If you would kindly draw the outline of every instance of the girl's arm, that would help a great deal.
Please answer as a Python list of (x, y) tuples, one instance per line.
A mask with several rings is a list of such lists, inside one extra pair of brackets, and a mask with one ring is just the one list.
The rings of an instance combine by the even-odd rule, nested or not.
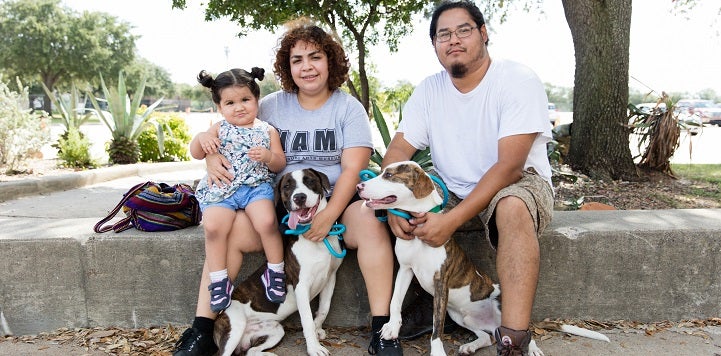
[(270, 137), (270, 150), (260, 146), (251, 148), (248, 152), (248, 155), (252, 160), (261, 162), (267, 165), (270, 170), (271, 171), (276, 173), (282, 171), (286, 165), (286, 158), (281, 145), (279, 133), (274, 128), (270, 128), (268, 132)]
[(270, 136), (270, 150), (268, 151), (269, 155), (268, 159), (264, 162), (272, 172), (277, 173), (281, 171), (285, 168), (287, 163), (285, 155), (281, 144), (280, 137), (276, 129), (272, 128), (269, 130)]
[(205, 158), (207, 154), (216, 153), (220, 145), (220, 141), (218, 137), (218, 133), (220, 122), (217, 122), (210, 127), (207, 131), (198, 133), (193, 139), (190, 144), (190, 152), (192, 157), (199, 160)]

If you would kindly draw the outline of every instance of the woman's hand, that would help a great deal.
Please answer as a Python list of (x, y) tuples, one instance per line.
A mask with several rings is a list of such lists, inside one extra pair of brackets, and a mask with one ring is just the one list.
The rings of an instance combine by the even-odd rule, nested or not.
[(312, 221), (311, 228), (306, 232), (303, 235), (305, 238), (314, 242), (318, 242), (322, 241), (326, 237), (327, 237), (335, 221), (329, 213), (325, 211), (321, 211), (314, 216)]
[(213, 154), (210, 154), (205, 157), (207, 174), (208, 174), (208, 185), (214, 184), (220, 186), (230, 184), (234, 177), (229, 170), (231, 164), (227, 158), (217, 152)]

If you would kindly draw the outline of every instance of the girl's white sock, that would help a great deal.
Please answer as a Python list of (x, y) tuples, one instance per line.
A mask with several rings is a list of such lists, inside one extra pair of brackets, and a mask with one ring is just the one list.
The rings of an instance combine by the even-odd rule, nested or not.
[(226, 278), (228, 278), (228, 273), (227, 269), (223, 269), (223, 270), (211, 272), (209, 274), (211, 282), (212, 283), (220, 282), (221, 281)]
[(267, 263), (267, 267), (273, 271), (277, 273), (284, 273), (284, 261), (277, 264)]

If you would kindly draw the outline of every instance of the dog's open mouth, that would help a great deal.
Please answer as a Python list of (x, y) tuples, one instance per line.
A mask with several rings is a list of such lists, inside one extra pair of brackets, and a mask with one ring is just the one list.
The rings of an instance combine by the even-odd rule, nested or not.
[(303, 208), (295, 210), (289, 212), (288, 226), (292, 229), (296, 229), (298, 224), (306, 224), (310, 223), (318, 208), (318, 204), (314, 206), (309, 208)]
[(391, 195), (383, 198), (377, 199), (366, 199), (365, 201), (365, 205), (370, 208), (378, 208), (384, 206), (389, 205), (397, 201), (397, 196), (395, 195)]

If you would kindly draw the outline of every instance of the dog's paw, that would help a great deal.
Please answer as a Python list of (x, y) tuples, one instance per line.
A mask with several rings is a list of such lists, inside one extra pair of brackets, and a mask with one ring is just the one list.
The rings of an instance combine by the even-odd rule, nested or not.
[(475, 340), (471, 342), (462, 345), (459, 349), (459, 354), (468, 355), (475, 353), (478, 350), (484, 347), (492, 345), (492, 341), (489, 335), (484, 332), (481, 332), (479, 337)]
[(465, 355), (469, 355), (474, 354), (476, 350), (480, 349), (478, 343), (472, 342), (470, 343), (464, 344), (459, 347), (459, 354)]
[(542, 350), (538, 347), (534, 340), (531, 340), (529, 344), (529, 348), (528, 349), (529, 353), (527, 353), (531, 356), (544, 356), (544, 354)]
[(324, 329), (320, 328), (316, 329), (316, 334), (318, 338), (318, 340), (324, 340), (327, 336), (327, 335)]
[(307, 348), (307, 352), (309, 356), (329, 356), (330, 352), (324, 347), (319, 344), (318, 345), (314, 347), (308, 346)]
[(443, 345), (442, 340), (438, 338), (431, 340), (431, 346), (430, 355), (433, 356), (446, 356), (446, 354)]
[(393, 322), (395, 321), (390, 321), (383, 325), (383, 326), (381, 330), (381, 337), (384, 339), (388, 340), (393, 339), (397, 339), (399, 334), (399, 331), (401, 326), (401, 322), (399, 321)]
[(275, 353), (267, 352), (259, 350), (252, 350), (252, 349), (247, 351), (246, 356), (277, 356)]

